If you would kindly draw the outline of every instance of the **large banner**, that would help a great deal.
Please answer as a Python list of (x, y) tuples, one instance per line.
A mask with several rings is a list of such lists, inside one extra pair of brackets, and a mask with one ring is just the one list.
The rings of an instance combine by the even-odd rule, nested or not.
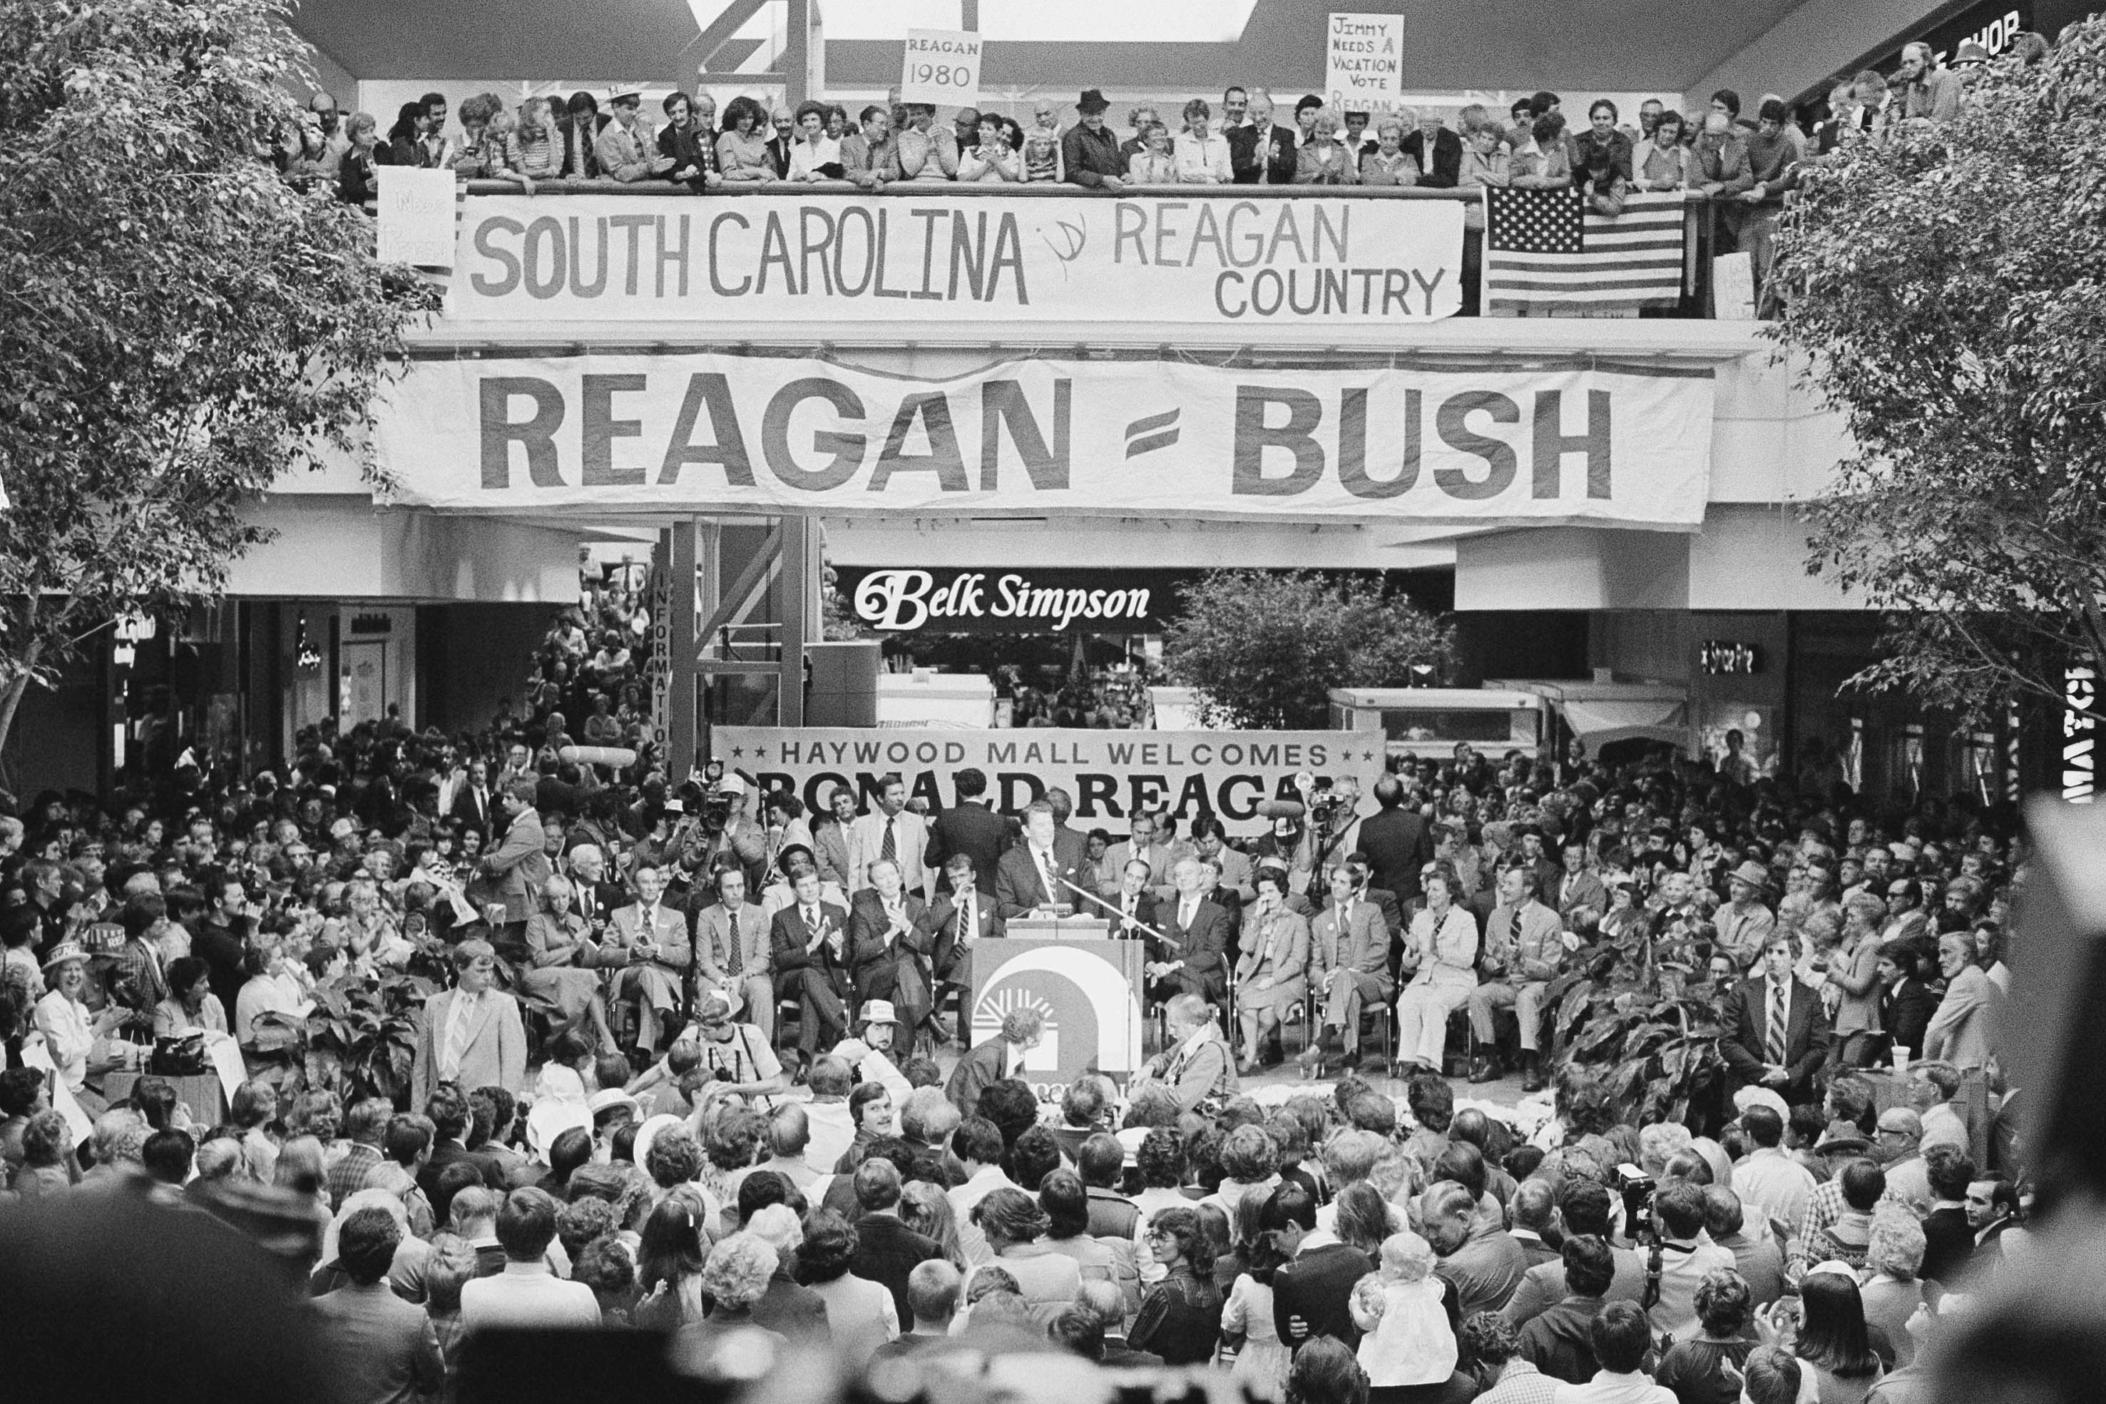
[(957, 804), (956, 774), (975, 767), (989, 780), (988, 797), (998, 811), (1015, 812), (1057, 786), (1076, 801), (1072, 826), (1124, 835), (1134, 810), (1168, 808), (1181, 822), (1207, 811), (1219, 817), (1231, 834), (1255, 834), (1267, 827), (1257, 810), (1263, 800), (1297, 798), (1296, 776), (1357, 782), (1363, 811), (1373, 812), (1372, 788), (1386, 766), (1382, 736), (1347, 732), (1177, 732), (1040, 729), (987, 730), (730, 727), (712, 728), (713, 758), (755, 777), (763, 788), (788, 786), (810, 809), (825, 814), (830, 790), (844, 784), (872, 802), (881, 795), (887, 775), (897, 774), (932, 811)]
[(1689, 529), (1701, 523), (1708, 491), (1713, 399), (1711, 371), (1581, 362), (1559, 368), (1234, 369), (1151, 361), (1012, 360), (949, 379), (917, 379), (862, 370), (820, 359), (712, 354), (589, 353), (417, 362), (381, 404), (375, 446), (400, 501), (448, 509), (539, 511), (574, 506), (687, 514), (705, 511), (1135, 516), (1520, 523), (1588, 522)]
[(1459, 309), (1463, 203), (1412, 198), (1249, 198), (1193, 195), (1002, 197), (828, 194), (696, 200), (614, 195), (476, 197), (465, 212), (447, 310), (455, 319), (549, 323), (567, 321), (913, 323), (965, 320), (1019, 327), (1036, 322), (1249, 325), (1394, 323), (1447, 317)]

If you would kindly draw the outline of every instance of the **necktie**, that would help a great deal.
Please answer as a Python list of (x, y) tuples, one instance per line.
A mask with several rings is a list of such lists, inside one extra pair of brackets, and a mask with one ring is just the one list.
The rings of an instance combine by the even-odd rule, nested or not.
[(1038, 854), (1044, 889), (1049, 900), (1054, 900), (1057, 896), (1053, 874), (1052, 855), (1050, 851), (1041, 849)]
[(968, 939), (975, 935), (977, 931), (972, 893), (968, 892), (963, 903), (957, 937)]
[(457, 992), (453, 1016), (450, 1021), (446, 1048), (441, 1068), (442, 1075), (450, 1079), (457, 1076), (470, 1043), (470, 1032), (473, 1022), (473, 1015), (478, 1003), (477, 997)]
[(886, 861), (896, 863), (898, 858), (896, 830), (896, 818), (888, 818), (885, 823), (884, 833), (881, 850), (881, 858)]
[(729, 928), (731, 951), (731, 960), (737, 964), (739, 968), (743, 968), (743, 959), (738, 912), (734, 909), (729, 914)]
[(1766, 1029), (1765, 1050), (1766, 1062), (1781, 1066), (1785, 1062), (1788, 1018), (1786, 988), (1782, 982), (1772, 981)]

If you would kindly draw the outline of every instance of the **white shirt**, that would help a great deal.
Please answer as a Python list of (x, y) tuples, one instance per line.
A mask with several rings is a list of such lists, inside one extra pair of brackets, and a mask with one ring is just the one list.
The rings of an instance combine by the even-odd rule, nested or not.
[(35, 1022), (43, 1037), (52, 1062), (69, 1090), (78, 1091), (84, 1084), (88, 1058), (94, 1042), (92, 1018), (84, 1003), (68, 998), (61, 990), (53, 989), (42, 996), (35, 1005)]
[(1559, 1384), (1553, 1397), (1556, 1404), (1676, 1404), (1677, 1396), (1668, 1388), (1655, 1384), (1649, 1376), (1638, 1372), (1623, 1374), (1600, 1371), (1585, 1385)]
[(1812, 1174), (1780, 1148), (1756, 1148), (1733, 1168), (1733, 1189), (1745, 1203), (1759, 1207), (1770, 1217), (1794, 1229), (1800, 1224), (1817, 1183)]
[(994, 1261), (994, 1255), (980, 1228), (971, 1222), (971, 1210), (997, 1189), (1018, 1187), (998, 1166), (986, 1166), (978, 1170), (964, 1184), (948, 1189), (946, 1193), (958, 1225), (961, 1246), (970, 1267)]
[(1225, 137), (1217, 135), (1198, 137), (1186, 130), (1176, 135), (1173, 151), (1174, 166), (1178, 183), (1231, 184), (1232, 176), (1228, 146)]
[(597, 1328), (602, 1320), (596, 1296), (588, 1285), (557, 1279), (545, 1263), (526, 1264), (509, 1261), (499, 1275), (471, 1280), (461, 1290), (461, 1322), (466, 1332), (489, 1328), (527, 1329)]
[(805, 1159), (823, 1172), (830, 1172), (853, 1142), (855, 1131), (851, 1110), (847, 1102), (843, 1100), (836, 1102), (810, 1102), (805, 1105), (810, 1136), (805, 1152)]
[(806, 180), (819, 178), (819, 167), (830, 164), (839, 165), (842, 159), (838, 140), (823, 135), (817, 144), (801, 137), (792, 144), (789, 165), (789, 178), (793, 180)]

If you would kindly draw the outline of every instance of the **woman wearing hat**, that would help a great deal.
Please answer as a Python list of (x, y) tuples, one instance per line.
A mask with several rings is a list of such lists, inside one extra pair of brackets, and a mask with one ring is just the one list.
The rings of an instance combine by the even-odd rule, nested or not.
[(68, 941), (55, 946), (42, 966), (48, 990), (36, 1004), (36, 1024), (61, 1081), (90, 1115), (99, 1114), (105, 1103), (87, 1088), (88, 1076), (119, 1064), (122, 1059), (93, 1064), (90, 1058), (97, 1044), (126, 1023), (131, 1011), (114, 1002), (99, 1012), (91, 1012), (85, 1003), (87, 952), (80, 944)]

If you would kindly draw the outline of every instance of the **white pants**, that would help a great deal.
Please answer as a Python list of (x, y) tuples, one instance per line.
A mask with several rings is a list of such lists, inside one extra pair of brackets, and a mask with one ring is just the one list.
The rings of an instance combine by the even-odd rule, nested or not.
[(1397, 1004), (1397, 1054), (1401, 1060), (1414, 1060), (1438, 1070), (1442, 1066), (1448, 1016), (1468, 1002), (1473, 985), (1413, 984), (1405, 989)]

